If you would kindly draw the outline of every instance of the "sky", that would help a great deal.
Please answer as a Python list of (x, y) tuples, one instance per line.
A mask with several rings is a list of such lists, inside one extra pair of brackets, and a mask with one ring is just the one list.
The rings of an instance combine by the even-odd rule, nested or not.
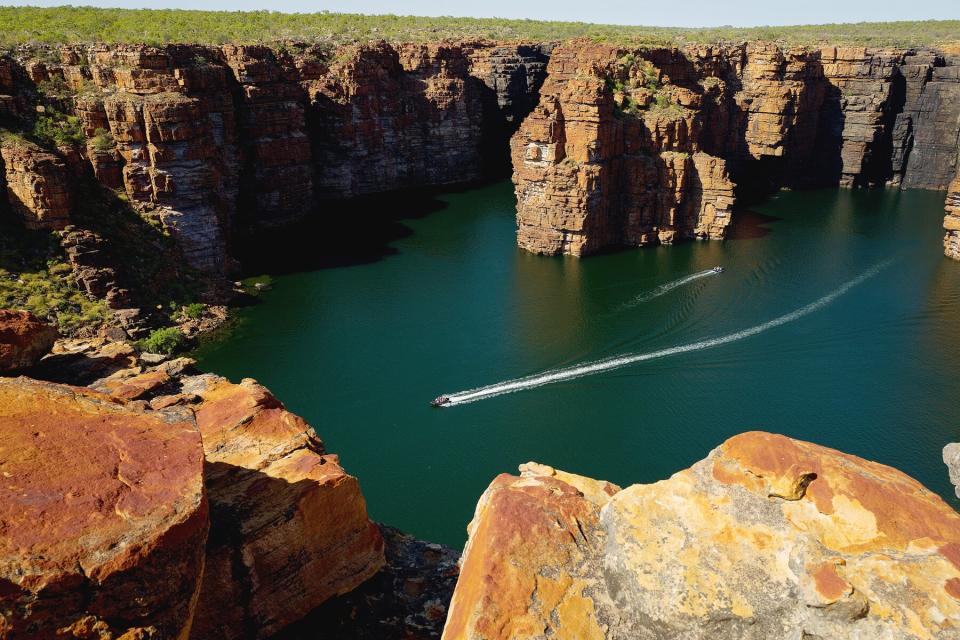
[(922, 2), (898, 0), (767, 0), (751, 2), (740, 0), (478, 0), (453, 2), (445, 0), (213, 0), (205, 2), (184, 0), (78, 0), (7, 2), (3, 5), (55, 6), (69, 4), (108, 7), (143, 8), (173, 8), (227, 10), (271, 10), (289, 12), (307, 12), (324, 11), (375, 14), (391, 13), (405, 15), (521, 18), (653, 26), (702, 27), (731, 25), (741, 27), (769, 25), (813, 24), (847, 22), (938, 19), (960, 19), (960, 2), (956, 0), (926, 0)]

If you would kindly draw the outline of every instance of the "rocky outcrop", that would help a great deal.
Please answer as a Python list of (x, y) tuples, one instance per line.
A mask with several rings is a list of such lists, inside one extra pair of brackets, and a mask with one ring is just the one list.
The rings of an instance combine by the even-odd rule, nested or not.
[(949, 186), (945, 202), (945, 208), (944, 227), (946, 231), (944, 242), (944, 252), (946, 256), (955, 260), (960, 260), (960, 173)]
[(724, 237), (733, 201), (733, 183), (729, 180), (724, 159), (707, 154), (698, 140), (706, 113), (699, 95), (685, 87), (662, 88), (663, 71), (648, 60), (630, 57), (612, 46), (581, 43), (558, 46), (552, 55), (538, 105), (511, 141), (517, 199), (518, 244), (536, 253), (584, 255), (613, 246), (636, 246), (696, 237)]
[(131, 303), (129, 292), (120, 286), (117, 271), (114, 265), (117, 261), (110, 251), (109, 243), (100, 235), (89, 230), (67, 227), (61, 235), (60, 242), (70, 264), (77, 286), (92, 299), (103, 299), (111, 309), (129, 308)]
[(71, 193), (71, 179), (66, 165), (58, 155), (48, 152), (36, 145), (16, 136), (8, 135), (0, 138), (0, 156), (7, 199), (13, 212), (28, 229), (62, 229), (70, 223)]
[(40, 320), (28, 311), (0, 310), (0, 374), (32, 366), (51, 350), (58, 334), (56, 327)]
[(781, 187), (897, 185), (943, 189), (956, 172), (959, 127), (956, 57), (929, 50), (873, 50), (861, 48), (786, 49), (764, 42), (708, 47), (626, 49), (573, 40), (554, 49), (540, 103), (511, 141), (518, 206), (518, 244), (535, 253), (580, 255), (619, 246), (634, 246), (692, 238), (723, 238), (735, 195), (762, 193)]
[(523, 465), (521, 477), (500, 475), (480, 498), (443, 638), (462, 638), (778, 638), (786, 637), (952, 638), (960, 628), (960, 515), (916, 481), (891, 468), (820, 446), (754, 431), (731, 438), (702, 461), (662, 482), (623, 489), (540, 465)]
[[(249, 379), (238, 385), (210, 374), (197, 374), (190, 359), (136, 353), (128, 343), (99, 340), (60, 340), (51, 354), (29, 373), (36, 377), (87, 384), (86, 393), (162, 417), (172, 411), (195, 417), (204, 452), (203, 480), (210, 507), (210, 534), (205, 555), (203, 576), (190, 637), (206, 640), (221, 638), (251, 639), (271, 637), (324, 603), (353, 590), (384, 568), (384, 542), (378, 527), (368, 519), (365, 502), (357, 479), (347, 474), (305, 421), (288, 411), (266, 389)], [(414, 558), (417, 567), (427, 567), (434, 558), (438, 586), (440, 572), (449, 569), (446, 552), (436, 554), (429, 548), (415, 550), (414, 541), (398, 540), (397, 573), (388, 579), (412, 578), (415, 567), (402, 568)], [(446, 603), (432, 604), (411, 598), (391, 598), (380, 609), (393, 612), (403, 609), (413, 616), (444, 610)], [(384, 624), (372, 614), (366, 619), (371, 628)], [(442, 617), (423, 621), (437, 628)]]
[(943, 451), (943, 459), (948, 468), (951, 482), (955, 485), (958, 497), (960, 497), (960, 443), (953, 443), (946, 446)]
[(0, 414), (4, 426), (0, 433), (0, 473), (4, 477), (0, 492), (0, 638), (185, 638), (189, 632), (204, 563), (204, 548), (209, 522), (203, 483), (203, 453), (198, 430), (189, 411), (145, 411), (92, 391), (19, 378), (0, 381)]
[(201, 403), (195, 411), (206, 454), (205, 478), (211, 505), (212, 531), (193, 638), (266, 638), (299, 619), (331, 597), (352, 590), (384, 566), (383, 540), (375, 524), (369, 521), (357, 479), (345, 473), (336, 456), (325, 453), (322, 443), (302, 419), (290, 413), (265, 389), (251, 380), (236, 385), (210, 375), (184, 381), (180, 393), (198, 396)]

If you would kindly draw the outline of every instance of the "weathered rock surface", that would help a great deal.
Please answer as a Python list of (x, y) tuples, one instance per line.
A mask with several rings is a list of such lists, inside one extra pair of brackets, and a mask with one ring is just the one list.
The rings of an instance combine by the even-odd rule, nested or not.
[(945, 208), (944, 227), (946, 231), (944, 242), (944, 252), (946, 256), (955, 260), (960, 260), (960, 173), (949, 185), (945, 203)]
[(830, 449), (768, 433), (754, 432), (732, 437), (702, 461), (662, 482), (617, 490), (613, 485), (556, 471), (543, 465), (524, 465), (521, 477), (499, 475), (479, 500), (443, 638), (516, 638), (956, 638), (960, 632), (960, 516), (936, 495), (899, 471)]
[[(210, 374), (196, 374), (193, 359), (139, 356), (128, 343), (97, 340), (64, 340), (29, 374), (46, 379), (76, 381), (90, 386), (84, 392), (143, 410), (186, 412), (196, 420), (205, 454), (203, 479), (210, 506), (211, 529), (205, 557), (205, 568), (190, 638), (264, 638), (272, 636), (332, 598), (350, 592), (384, 567), (384, 542), (377, 525), (369, 521), (358, 481), (343, 470), (336, 456), (325, 452), (321, 441), (303, 420), (291, 413), (265, 389), (250, 379), (238, 385)], [(450, 564), (446, 552), (435, 554), (425, 543), (396, 539), (396, 570), (389, 579), (413, 579), (418, 567), (431, 567), (436, 574), (430, 589), (442, 594), (440, 573)], [(403, 609), (411, 616), (445, 611), (446, 602), (428, 605), (425, 590), (422, 602), (412, 595), (394, 598), (381, 593), (383, 615)], [(371, 629), (390, 622), (371, 613), (365, 620)], [(442, 618), (423, 618), (425, 628), (440, 629)], [(454, 578), (449, 577), (448, 599)]]
[(71, 195), (70, 176), (65, 163), (61, 158), (25, 140), (12, 136), (5, 136), (0, 141), (0, 156), (3, 166), (3, 173), (7, 199), (13, 212), (28, 229), (61, 229), (68, 225), (70, 220)]
[(56, 327), (40, 320), (28, 311), (0, 310), (0, 374), (32, 366), (51, 350), (58, 334)]
[(302, 419), (290, 413), (265, 389), (249, 379), (238, 386), (211, 375), (184, 380), (183, 392), (198, 395), (202, 402), (195, 411), (206, 455), (205, 479), (211, 506), (212, 529), (204, 576), (192, 638), (268, 638), (332, 597), (350, 591), (375, 574), (384, 564), (383, 540), (376, 525), (369, 521), (358, 481), (344, 471), (335, 455), (324, 453), (323, 444)]
[(955, 485), (958, 497), (960, 497), (960, 443), (953, 443), (948, 445), (944, 448), (943, 455), (944, 461), (948, 468), (950, 476), (951, 482)]
[(204, 549), (209, 522), (203, 483), (203, 454), (199, 432), (189, 411), (165, 412), (143, 411), (93, 391), (19, 378), (0, 380), (0, 476), (0, 618), (0, 638), (185, 638), (189, 631), (204, 564)]

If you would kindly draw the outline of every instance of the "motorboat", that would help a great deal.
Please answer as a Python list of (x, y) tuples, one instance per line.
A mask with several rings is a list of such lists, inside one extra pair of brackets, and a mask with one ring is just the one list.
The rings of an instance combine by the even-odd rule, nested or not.
[(724, 269), (720, 266), (716, 266), (711, 270), (715, 273), (720, 274), (718, 273), (723, 273)]
[(431, 406), (437, 407), (441, 407), (450, 403), (450, 399), (448, 396), (442, 395), (431, 401)]

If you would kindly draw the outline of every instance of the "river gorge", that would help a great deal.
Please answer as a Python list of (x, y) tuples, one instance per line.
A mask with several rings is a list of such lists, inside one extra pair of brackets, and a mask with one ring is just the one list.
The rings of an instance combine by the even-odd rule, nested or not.
[[(323, 437), (361, 479), (373, 516), (424, 538), (460, 547), (476, 498), (493, 476), (528, 460), (547, 460), (563, 469), (624, 484), (655, 481), (689, 465), (715, 444), (746, 428), (773, 429), (901, 468), (957, 504), (938, 454), (954, 433), (952, 360), (960, 346), (960, 330), (952, 320), (960, 304), (960, 273), (937, 253), (942, 193), (827, 190), (780, 193), (743, 216), (724, 243), (693, 243), (592, 257), (588, 260), (533, 256), (513, 246), (515, 201), (508, 182), (438, 197), (438, 210), (423, 215), (420, 202), (410, 204), (407, 236), (388, 243), (392, 252), (370, 263), (277, 276), (259, 304), (241, 312), (239, 324), (227, 339), (203, 348), (199, 366), (232, 378), (255, 377), (284, 399), (290, 408), (322, 428)], [(811, 315), (732, 344), (680, 354), (582, 378), (442, 410), (428, 406), (434, 396), (620, 354), (650, 352), (748, 329), (811, 303), (879, 264), (889, 266)], [(661, 286), (717, 265), (725, 269), (653, 297)]]
[(960, 388), (960, 48), (752, 41), (640, 45), (589, 39), (140, 44), (88, 42), (22, 46), (0, 57), (1, 286), (11, 309), (0, 311), (0, 623), (0, 638), (122, 639), (479, 638), (956, 638), (960, 624), (960, 455), (954, 399)]

